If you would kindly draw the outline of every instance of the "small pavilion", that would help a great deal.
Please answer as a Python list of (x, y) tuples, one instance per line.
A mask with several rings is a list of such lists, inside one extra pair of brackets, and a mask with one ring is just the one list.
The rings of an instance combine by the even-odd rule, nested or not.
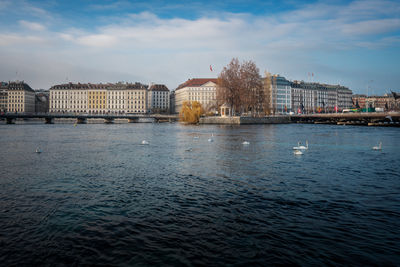
[(220, 107), (220, 111), (221, 117), (225, 117), (230, 116), (230, 108), (231, 110), (230, 106), (225, 103)]

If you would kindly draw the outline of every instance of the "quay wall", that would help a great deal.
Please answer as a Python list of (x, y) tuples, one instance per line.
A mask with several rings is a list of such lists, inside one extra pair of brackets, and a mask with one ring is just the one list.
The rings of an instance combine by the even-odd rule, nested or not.
[(200, 118), (199, 123), (202, 124), (227, 124), (232, 125), (253, 124), (279, 124), (290, 123), (290, 117), (288, 116), (279, 116), (257, 117), (241, 117), (237, 116), (229, 117), (220, 117), (217, 116), (213, 117), (204, 117)]

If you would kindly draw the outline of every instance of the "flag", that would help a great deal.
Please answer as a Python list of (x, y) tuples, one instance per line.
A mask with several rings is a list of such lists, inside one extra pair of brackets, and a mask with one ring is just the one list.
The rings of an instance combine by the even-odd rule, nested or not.
[(338, 107), (336, 106), (335, 105), (334, 109), (337, 113), (338, 110)]
[(211, 64), (210, 66), (210, 71), (213, 71)]

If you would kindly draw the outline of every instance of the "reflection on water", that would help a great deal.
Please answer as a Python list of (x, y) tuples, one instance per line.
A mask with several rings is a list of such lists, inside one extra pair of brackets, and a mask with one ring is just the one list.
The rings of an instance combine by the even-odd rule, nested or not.
[[(400, 231), (400, 178), (398, 172), (400, 160), (400, 141), (398, 129), (323, 125), (186, 126), (175, 124), (94, 124), (82, 125), (62, 124), (50, 125), (27, 123), (18, 125), (0, 125), (0, 261), (5, 265), (72, 264), (138, 265), (177, 264), (283, 264), (370, 264), (395, 265), (399, 263)], [(299, 141), (304, 145), (307, 139), (310, 147), (302, 156), (294, 156), (292, 147)], [(382, 152), (371, 149), (381, 141), (383, 148)], [(34, 153), (37, 147), (42, 149), (42, 154)], [(150, 145), (141, 145), (142, 140), (147, 140)], [(214, 142), (206, 141), (212, 136)]]

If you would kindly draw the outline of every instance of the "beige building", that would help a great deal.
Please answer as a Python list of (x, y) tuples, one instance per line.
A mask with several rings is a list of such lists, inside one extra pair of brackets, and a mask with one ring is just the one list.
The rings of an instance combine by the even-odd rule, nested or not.
[(182, 104), (186, 101), (190, 102), (194, 101), (198, 101), (206, 111), (214, 111), (217, 109), (216, 104), (216, 95), (217, 79), (211, 78), (195, 78), (191, 79), (180, 85), (178, 87), (175, 91), (175, 112), (179, 113), (182, 108)]
[(35, 113), (35, 93), (33, 89), (27, 84), (23, 82), (15, 81), (17, 82), (12, 82), (8, 83), (7, 88), (7, 112), (28, 113)]
[(50, 103), (49, 108), (51, 112), (79, 113), (98, 114), (115, 114), (138, 113), (145, 113), (147, 110), (146, 100), (147, 92), (147, 87), (144, 85), (139, 83), (95, 84), (76, 84), (70, 83), (68, 84), (56, 85), (50, 88)]
[(396, 111), (400, 110), (400, 99), (396, 100), (392, 94), (386, 94), (382, 96), (375, 96), (357, 95), (353, 95), (352, 98), (353, 103), (353, 107), (358, 108), (366, 108), (366, 103), (369, 108), (380, 108), (384, 110), (385, 111)]

